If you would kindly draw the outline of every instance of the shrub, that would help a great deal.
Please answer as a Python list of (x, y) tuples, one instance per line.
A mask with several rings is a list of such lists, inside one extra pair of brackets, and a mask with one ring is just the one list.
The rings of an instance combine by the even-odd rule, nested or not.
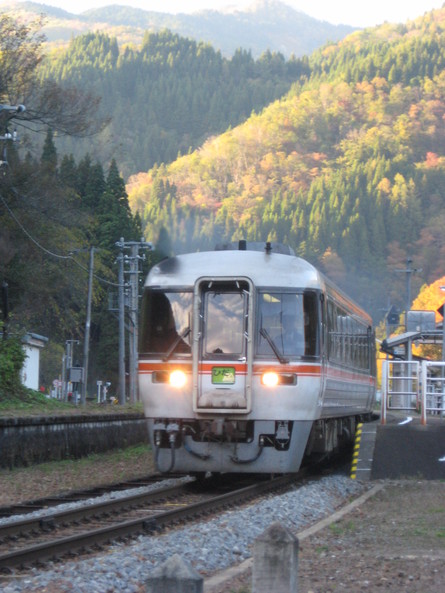
[(20, 374), (26, 355), (20, 339), (16, 337), (8, 337), (10, 338), (0, 340), (0, 400), (4, 399), (18, 391), (22, 391), (22, 387), (20, 378)]

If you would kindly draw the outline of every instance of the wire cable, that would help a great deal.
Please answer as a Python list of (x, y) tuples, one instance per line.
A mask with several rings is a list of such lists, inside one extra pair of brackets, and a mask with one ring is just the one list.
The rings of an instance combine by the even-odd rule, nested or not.
[(27, 230), (23, 225), (9, 206), (3, 196), (0, 193), (0, 198), (5, 207), (10, 215), (25, 235), (41, 250), (50, 256), (55, 257), (61, 259), (73, 259), (71, 255), (63, 255), (55, 253), (42, 246)]
[[(39, 243), (23, 225), (8, 204), (3, 196), (0, 193), (0, 199), (11, 217), (30, 241), (38, 247), (42, 251), (48, 255), (55, 258), (65, 260), (72, 260), (79, 268), (88, 273), (89, 269), (75, 259), (71, 253), (64, 255), (53, 252)], [(117, 283), (112, 282), (95, 274), (93, 274), (96, 280), (110, 286), (118, 287), (121, 286)], [(19, 195), (17, 191), (13, 188), (14, 192)]]

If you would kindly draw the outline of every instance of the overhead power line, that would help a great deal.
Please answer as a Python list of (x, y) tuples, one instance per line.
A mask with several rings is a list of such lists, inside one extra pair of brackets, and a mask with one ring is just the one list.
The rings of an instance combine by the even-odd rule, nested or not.
[[(72, 252), (65, 254), (59, 254), (52, 251), (40, 244), (24, 226), (10, 207), (3, 196), (0, 193), (0, 199), (11, 217), (22, 231), (35, 246), (43, 252), (48, 255), (55, 258), (65, 260), (71, 260), (81, 269), (87, 273), (89, 272), (89, 268), (85, 266), (73, 257)], [(118, 287), (119, 283), (112, 282), (95, 274), (93, 275), (97, 280), (110, 286)], [(13, 187), (13, 192), (17, 193), (15, 189)]]

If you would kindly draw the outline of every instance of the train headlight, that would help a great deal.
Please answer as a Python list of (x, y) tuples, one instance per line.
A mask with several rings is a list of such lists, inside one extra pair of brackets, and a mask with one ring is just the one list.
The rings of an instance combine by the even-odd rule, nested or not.
[(276, 372), (268, 371), (270, 372), (265, 372), (262, 376), (262, 384), (268, 387), (274, 387), (278, 385), (279, 381), (279, 377), (277, 373)]
[(186, 382), (186, 374), (181, 370), (175, 370), (170, 373), (169, 380), (170, 385), (177, 388), (180, 388), (184, 386)]

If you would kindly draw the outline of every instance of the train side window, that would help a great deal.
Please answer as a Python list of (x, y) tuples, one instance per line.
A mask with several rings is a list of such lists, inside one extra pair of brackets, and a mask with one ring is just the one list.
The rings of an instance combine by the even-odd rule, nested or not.
[(318, 355), (318, 301), (316, 293), (308, 291), (304, 293), (304, 300), (303, 304), (304, 310), (304, 328), (305, 350), (305, 355), (314, 356)]
[(340, 364), (347, 364), (359, 369), (369, 369), (368, 352), (368, 345), (367, 330), (362, 321), (354, 317), (332, 300), (328, 300), (327, 308), (328, 332), (328, 356), (330, 361)]
[(332, 301), (328, 301), (327, 307), (328, 315), (327, 324), (328, 322), (328, 356), (329, 360), (332, 360), (335, 350), (335, 323), (334, 306)]

